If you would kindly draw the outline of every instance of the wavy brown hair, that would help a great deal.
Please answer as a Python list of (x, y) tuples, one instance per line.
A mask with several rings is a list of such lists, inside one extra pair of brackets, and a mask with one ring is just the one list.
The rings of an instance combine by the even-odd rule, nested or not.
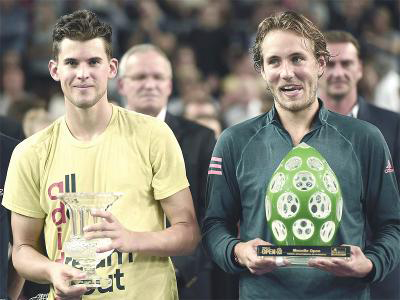
[(111, 26), (100, 21), (96, 15), (96, 14), (88, 10), (79, 10), (71, 14), (65, 15), (60, 18), (53, 29), (53, 58), (57, 61), (60, 48), (60, 44), (63, 39), (66, 38), (79, 41), (85, 41), (97, 38), (102, 38), (104, 41), (105, 49), (108, 59), (111, 59), (112, 55), (112, 44), (111, 46), (112, 31)]
[(287, 11), (282, 13), (268, 17), (259, 24), (255, 41), (251, 50), (253, 57), (254, 67), (259, 73), (263, 68), (263, 64), (262, 43), (266, 35), (271, 31), (276, 30), (291, 31), (311, 41), (314, 48), (313, 51), (316, 58), (323, 56), (327, 63), (330, 57), (329, 51), (327, 49), (326, 41), (323, 35), (317, 27), (308, 19), (302, 15), (291, 11)]

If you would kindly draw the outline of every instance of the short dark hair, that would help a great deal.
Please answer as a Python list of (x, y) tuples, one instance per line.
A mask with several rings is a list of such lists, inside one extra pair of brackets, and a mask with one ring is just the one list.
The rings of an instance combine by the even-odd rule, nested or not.
[(65, 38), (72, 39), (70, 40), (85, 41), (100, 37), (105, 41), (105, 49), (108, 59), (111, 59), (112, 55), (112, 47), (111, 42), (112, 34), (112, 30), (111, 26), (99, 20), (95, 13), (88, 10), (80, 10), (61, 17), (56, 24), (53, 30), (53, 58), (57, 61), (60, 48), (59, 48), (61, 41)]
[(350, 43), (354, 45), (357, 51), (358, 56), (360, 57), (361, 53), (359, 52), (361, 51), (359, 43), (355, 37), (350, 33), (345, 31), (336, 30), (332, 30), (324, 33), (327, 43)]
[(261, 71), (263, 68), (262, 44), (266, 35), (271, 31), (278, 30), (290, 31), (298, 34), (311, 41), (313, 45), (314, 56), (317, 58), (323, 56), (327, 62), (330, 57), (329, 51), (327, 50), (325, 38), (318, 28), (308, 19), (302, 15), (291, 11), (287, 11), (282, 13), (265, 18), (259, 25), (255, 41), (251, 50), (253, 57), (254, 66), (257, 71)]

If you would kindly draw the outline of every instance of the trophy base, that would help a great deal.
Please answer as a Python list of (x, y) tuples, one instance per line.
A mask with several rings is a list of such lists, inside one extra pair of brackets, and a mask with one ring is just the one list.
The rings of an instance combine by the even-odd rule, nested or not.
[(350, 259), (350, 246), (283, 246), (269, 245), (267, 246), (257, 246), (257, 256), (266, 256), (278, 258), (281, 260), (285, 259), (289, 261), (290, 263), (289, 267), (306, 267), (310, 259), (317, 258), (335, 258)]
[[(290, 263), (291, 264), (286, 267), (307, 267), (310, 259), (319, 258), (322, 256), (283, 256), (285, 257), (280, 256), (283, 258), (287, 259)], [(347, 260), (350, 258), (348, 257), (335, 257), (342, 259)], [(330, 259), (333, 257), (324, 257), (324, 259)]]
[(70, 284), (73, 285), (83, 285), (87, 288), (100, 288), (98, 287), (105, 289), (103, 288), (107, 288), (112, 285), (112, 280), (109, 278), (102, 278), (98, 276), (92, 276), (92, 277), (79, 280), (71, 280)]

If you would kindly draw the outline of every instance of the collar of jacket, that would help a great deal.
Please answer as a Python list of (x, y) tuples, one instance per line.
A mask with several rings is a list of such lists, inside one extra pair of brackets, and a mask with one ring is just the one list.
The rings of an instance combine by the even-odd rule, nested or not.
[[(329, 112), (324, 106), (322, 101), (319, 97), (318, 99), (319, 107), (318, 111), (313, 120), (311, 128), (315, 129), (325, 124), (328, 117)], [(267, 124), (273, 124), (283, 128), (283, 127), (279, 118), (278, 112), (276, 111), (275, 104), (274, 104), (270, 111), (267, 113), (267, 117), (266, 120)]]

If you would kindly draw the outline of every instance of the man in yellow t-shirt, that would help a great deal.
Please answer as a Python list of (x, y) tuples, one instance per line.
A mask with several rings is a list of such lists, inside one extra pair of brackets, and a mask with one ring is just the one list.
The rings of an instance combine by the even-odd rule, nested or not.
[[(73, 299), (85, 294), (85, 299), (177, 299), (176, 281), (170, 256), (190, 253), (198, 243), (199, 233), (180, 148), (171, 130), (162, 122), (154, 118), (110, 105), (107, 98), (107, 80), (116, 76), (118, 63), (111, 55), (111, 27), (98, 21), (97, 17), (90, 11), (78, 11), (60, 18), (53, 31), (53, 45), (54, 59), (49, 62), (50, 74), (56, 81), (60, 81), (65, 100), (66, 114), (47, 128), (22, 142), (14, 151), (6, 181), (3, 205), (12, 211), (12, 227), (14, 239), (13, 261), (16, 268), (23, 277), (41, 283), (51, 283), (50, 299)], [(72, 267), (75, 262), (63, 252), (63, 242), (70, 236), (69, 216), (64, 205), (56, 198), (61, 192), (122, 192), (124, 196), (113, 205), (113, 212), (95, 212), (103, 221), (86, 229), (86, 238), (109, 237), (112, 241), (111, 245), (98, 249), (102, 252), (115, 249), (109, 256), (97, 265), (97, 274), (113, 279), (111, 287), (88, 290), (82, 285), (70, 286), (69, 280), (85, 278), (83, 273)], [(40, 249), (39, 237), (44, 230), (46, 249)], [(172, 227), (165, 229), (164, 214), (168, 217)]]

